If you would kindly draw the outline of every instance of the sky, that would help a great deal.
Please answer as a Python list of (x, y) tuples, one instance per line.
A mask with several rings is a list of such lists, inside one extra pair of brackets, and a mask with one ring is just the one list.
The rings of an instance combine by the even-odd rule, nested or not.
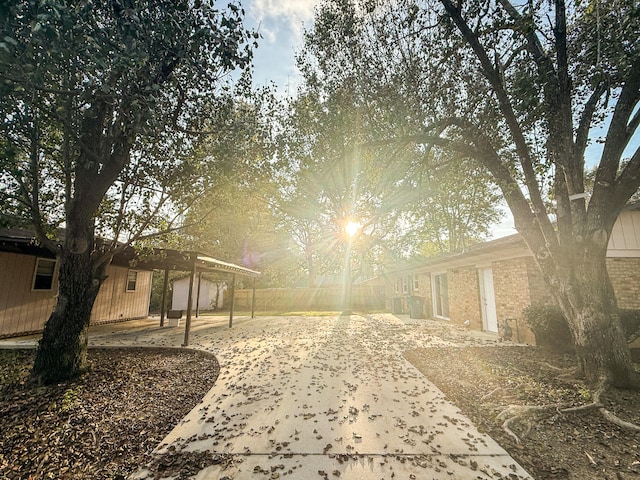
[(295, 65), (295, 53), (301, 49), (303, 32), (305, 28), (309, 28), (313, 20), (314, 6), (320, 2), (317, 0), (244, 0), (243, 5), (245, 9), (245, 25), (249, 28), (257, 30), (263, 36), (259, 41), (259, 47), (254, 53), (254, 62), (255, 68), (254, 81), (257, 86), (268, 84), (273, 81), (281, 92), (294, 94), (298, 81), (299, 75)]

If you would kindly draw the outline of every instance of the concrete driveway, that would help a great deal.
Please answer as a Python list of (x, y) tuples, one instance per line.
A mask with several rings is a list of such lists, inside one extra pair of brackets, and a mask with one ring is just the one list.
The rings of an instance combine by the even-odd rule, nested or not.
[[(215, 354), (220, 364), (220, 375), (215, 385), (204, 398), (163, 441), (155, 453), (156, 460), (131, 477), (136, 479), (175, 478), (178, 472), (196, 479), (426, 479), (519, 479), (532, 478), (489, 436), (480, 433), (440, 391), (402, 356), (402, 351), (423, 346), (494, 343), (497, 337), (477, 332), (468, 332), (441, 322), (402, 319), (389, 314), (362, 316), (237, 318), (230, 330), (224, 317), (203, 317), (194, 322), (191, 334), (191, 347), (209, 351)], [(89, 334), (92, 345), (134, 345), (179, 346), (183, 338), (183, 328), (161, 327), (147, 321), (97, 327)]]

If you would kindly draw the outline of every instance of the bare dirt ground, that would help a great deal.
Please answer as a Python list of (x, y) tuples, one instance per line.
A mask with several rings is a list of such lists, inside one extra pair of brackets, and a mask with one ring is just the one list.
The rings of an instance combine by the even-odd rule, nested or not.
[[(572, 381), (561, 375), (576, 366), (572, 356), (553, 354), (535, 347), (509, 346), (485, 346), (481, 347), (458, 347), (424, 348), (406, 352), (404, 356), (443, 391), (449, 400), (474, 421), (480, 430), (489, 434), (519, 462), (535, 479), (598, 479), (627, 480), (640, 478), (640, 433), (620, 428), (604, 418), (600, 412), (594, 409), (581, 412), (561, 413), (561, 408), (589, 404), (591, 400), (589, 392), (579, 381)], [(640, 425), (640, 392), (611, 390), (600, 398), (605, 407), (623, 420)], [(508, 406), (549, 406), (537, 412), (532, 410), (513, 421), (510, 426), (519, 442), (502, 428), (503, 422), (511, 416), (497, 418)], [(508, 412), (523, 413), (515, 408)]]
[(185, 350), (139, 348), (113, 349), (89, 349), (89, 358), (94, 368), (79, 379), (48, 387), (33, 388), (25, 384), (35, 352), (23, 350), (0, 350), (0, 475), (0, 479), (123, 479), (151, 459), (150, 453), (164, 437), (201, 399), (214, 384), (219, 372), (218, 361), (211, 355)]

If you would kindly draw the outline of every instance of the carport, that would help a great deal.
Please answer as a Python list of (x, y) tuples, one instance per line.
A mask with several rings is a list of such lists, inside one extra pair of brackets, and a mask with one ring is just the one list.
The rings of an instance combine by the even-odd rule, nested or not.
[[(164, 270), (164, 275), (161, 305), (160, 326), (164, 326), (165, 317), (167, 310), (166, 306), (169, 275), (169, 271), (183, 271), (190, 272), (185, 328), (183, 346), (188, 346), (193, 311), (192, 307), (196, 274), (200, 277), (203, 272), (216, 272), (230, 275), (230, 294), (229, 328), (233, 326), (234, 304), (236, 276), (241, 275), (251, 278), (253, 291), (251, 305), (251, 318), (255, 318), (255, 301), (256, 279), (260, 272), (228, 262), (223, 261), (202, 253), (189, 251), (182, 251), (167, 249), (153, 249), (149, 251), (135, 252), (130, 248), (114, 257), (114, 263), (126, 263), (128, 266)], [(199, 287), (196, 292), (196, 296), (199, 297)], [(200, 303), (196, 299), (196, 306)]]

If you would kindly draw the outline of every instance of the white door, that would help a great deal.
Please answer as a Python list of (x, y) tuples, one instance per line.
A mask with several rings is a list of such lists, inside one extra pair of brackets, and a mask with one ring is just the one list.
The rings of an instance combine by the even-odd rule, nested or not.
[(480, 295), (480, 299), (483, 323), (483, 330), (498, 333), (498, 326), (494, 288), (492, 269), (490, 268), (482, 268), (478, 270), (479, 275)]

